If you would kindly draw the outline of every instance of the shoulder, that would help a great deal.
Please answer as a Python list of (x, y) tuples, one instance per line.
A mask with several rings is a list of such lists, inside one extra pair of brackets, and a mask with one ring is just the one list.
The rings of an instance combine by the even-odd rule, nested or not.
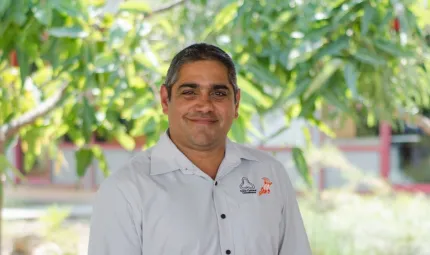
[(149, 175), (150, 167), (150, 150), (140, 152), (135, 155), (128, 160), (122, 163), (122, 166), (117, 169), (110, 169), (111, 173), (104, 182), (111, 183), (115, 183), (119, 184), (130, 181), (135, 181), (138, 176), (143, 175)]
[(150, 163), (149, 150), (140, 152), (135, 155), (127, 161), (122, 164), (122, 166), (117, 169), (109, 169), (111, 173), (100, 185), (98, 193), (104, 194), (104, 196), (115, 195), (113, 194), (123, 197), (127, 199), (140, 199), (136, 196), (139, 196), (139, 188), (141, 185), (142, 180), (148, 179), (150, 168)]

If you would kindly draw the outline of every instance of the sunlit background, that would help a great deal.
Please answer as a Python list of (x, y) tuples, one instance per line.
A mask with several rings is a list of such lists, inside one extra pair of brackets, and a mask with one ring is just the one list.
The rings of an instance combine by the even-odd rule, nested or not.
[(93, 196), (101, 182), (136, 153), (154, 144), (167, 127), (167, 119), (161, 112), (158, 91), (173, 55), (188, 44), (202, 41), (217, 44), (231, 54), (237, 66), (239, 86), (242, 90), (240, 114), (229, 135), (232, 140), (251, 145), (273, 155), (284, 164), (295, 187), (314, 255), (430, 255), (430, 199), (430, 50), (430, 0), (263, 0), (259, 1), (207, 0), (122, 1), (118, 0), (0, 0), (0, 156), (1, 254), (86, 254)]

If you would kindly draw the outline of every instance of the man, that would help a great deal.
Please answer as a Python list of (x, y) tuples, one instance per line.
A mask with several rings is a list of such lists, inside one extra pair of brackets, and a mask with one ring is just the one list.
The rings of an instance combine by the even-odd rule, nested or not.
[(166, 80), (160, 91), (163, 112), (168, 115), (169, 128), (154, 147), (133, 158), (124, 168), (116, 172), (103, 182), (97, 194), (92, 218), (89, 248), (89, 255), (125, 254), (130, 255), (218, 255), (222, 254), (253, 255), (307, 255), (311, 253), (292, 185), (282, 164), (267, 154), (232, 142), (226, 137), (234, 119), (238, 117), (240, 91), (237, 85), (235, 67), (230, 57), (219, 48), (206, 44), (194, 44), (184, 49), (175, 56), (168, 71)]

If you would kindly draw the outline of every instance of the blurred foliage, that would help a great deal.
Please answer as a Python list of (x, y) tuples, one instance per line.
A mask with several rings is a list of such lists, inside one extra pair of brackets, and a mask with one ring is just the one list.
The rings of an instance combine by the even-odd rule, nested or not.
[[(305, 153), (307, 160), (311, 166), (325, 169), (326, 179), (340, 177), (341, 181), (338, 186), (327, 188), (321, 191), (316, 188), (312, 191), (304, 190), (298, 198), (302, 215), (314, 255), (359, 255), (363, 254), (382, 255), (425, 255), (430, 253), (430, 248), (427, 242), (430, 237), (430, 222), (427, 215), (430, 208), (430, 201), (428, 195), (417, 193), (405, 193), (394, 190), (387, 182), (369, 169), (361, 169), (350, 162), (343, 153), (329, 142), (319, 148), (312, 146)], [(302, 186), (299, 181), (298, 186)]]
[[(168, 124), (160, 109), (158, 90), (173, 54), (191, 42), (204, 41), (215, 43), (229, 51), (238, 66), (239, 84), (243, 92), (239, 118), (233, 125), (230, 137), (239, 142), (246, 142), (249, 135), (262, 136), (250, 121), (253, 116), (263, 116), (272, 111), (284, 111), (286, 127), (295, 118), (304, 118), (328, 134), (330, 130), (316, 113), (325, 105), (331, 105), (335, 114), (343, 112), (354, 116), (358, 106), (367, 108), (367, 123), (373, 125), (379, 120), (392, 121), (399, 111), (415, 113), (420, 107), (429, 105), (428, 51), (421, 28), (412, 10), (416, 6), (414, 1), (386, 0), (284, 1), (243, 1), (233, 0), (211, 1), (200, 0), (169, 2), (159, 6), (141, 1), (126, 1), (113, 12), (106, 12), (104, 1), (76, 0), (3, 0), (0, 5), (0, 108), (0, 149), (4, 152), (20, 136), (25, 157), (25, 169), (30, 170), (41, 153), (43, 146), (47, 146), (52, 158), (61, 157), (57, 145), (64, 138), (76, 145), (77, 175), (81, 177), (96, 158), (105, 174), (109, 173), (101, 147), (93, 143), (95, 139), (116, 140), (127, 150), (135, 149), (135, 138), (145, 136), (146, 147), (153, 145)], [(303, 148), (295, 148), (294, 153), (298, 168), (306, 179), (310, 181), (307, 165), (303, 160)], [(14, 55), (18, 61), (18, 67), (13, 65)]]
[(309, 198), (299, 198), (300, 206), (314, 255), (357, 255), (362, 254), (385, 255), (424, 255), (430, 252), (427, 242), (430, 238), (429, 225), (426, 212), (430, 209), (430, 203), (429, 198), (421, 194), (413, 194), (399, 193), (393, 196), (382, 196), (378, 195), (360, 196), (359, 194), (333, 190), (323, 192), (321, 200), (317, 203)]
[[(88, 229), (86, 221), (76, 219), (72, 220), (68, 219), (70, 215), (70, 209), (63, 206), (50, 206), (42, 216), (38, 220), (32, 221), (7, 221), (5, 225), (5, 239), (6, 247), (10, 246), (9, 243), (13, 243), (13, 250), (11, 255), (26, 254), (31, 254), (74, 255), (83, 254), (87, 247), (87, 239)], [(4, 249), (3, 253), (9, 249)]]
[[(225, 45), (238, 61), (240, 74), (250, 85), (251, 89), (245, 86), (245, 100), (250, 100), (260, 114), (273, 110), (284, 109), (287, 124), (293, 118), (304, 117), (324, 130), (328, 129), (314, 113), (324, 105), (331, 105), (336, 113), (345, 112), (355, 117), (357, 122), (366, 121), (369, 126), (375, 125), (377, 121), (393, 121), (400, 112), (415, 112), (422, 107), (429, 107), (429, 77), (427, 73), (429, 54), (428, 47), (425, 43), (422, 30), (411, 8), (416, 6), (413, 1), (343, 0), (339, 1), (261, 1), (257, 3), (249, 1), (233, 1), (214, 18), (214, 24), (207, 33), (222, 34), (218, 38), (226, 37), (229, 41)], [(356, 113), (357, 108), (367, 108), (367, 119), (362, 121)]]

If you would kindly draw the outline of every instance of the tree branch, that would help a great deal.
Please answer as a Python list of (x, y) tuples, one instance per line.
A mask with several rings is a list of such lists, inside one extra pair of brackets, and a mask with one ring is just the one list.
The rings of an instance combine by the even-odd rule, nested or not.
[(43, 116), (47, 114), (57, 107), (57, 106), (64, 96), (67, 88), (67, 83), (63, 83), (59, 91), (53, 96), (40, 104), (35, 108), (27, 112), (15, 119), (10, 121), (10, 122), (0, 126), (0, 141), (4, 141), (16, 134), (21, 128), (27, 125), (34, 123), (38, 118)]
[(430, 136), (430, 119), (427, 117), (420, 114), (416, 114), (418, 115), (413, 116), (414, 121), (418, 127), (420, 127), (424, 132), (425, 133)]
[(413, 123), (421, 129), (423, 130), (423, 132), (430, 136), (430, 118), (427, 117), (421, 114), (415, 114), (409, 113), (405, 111), (399, 111), (394, 115), (396, 116), (400, 119), (401, 119), (407, 122), (411, 122)]
[(152, 12), (148, 14), (146, 18), (162, 13), (174, 8), (175, 7), (183, 4), (188, 0), (178, 0), (178, 1), (167, 4), (166, 5), (152, 11)]

